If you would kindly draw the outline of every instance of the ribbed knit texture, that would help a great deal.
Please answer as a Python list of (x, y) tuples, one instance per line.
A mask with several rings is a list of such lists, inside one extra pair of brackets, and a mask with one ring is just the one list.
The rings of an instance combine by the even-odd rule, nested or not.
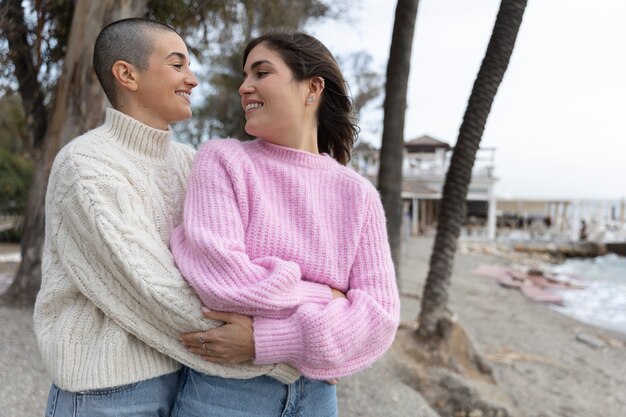
[[(291, 363), (305, 375), (317, 379), (345, 376), (367, 367), (383, 354), (393, 340), (399, 320), (399, 302), (393, 266), (387, 239), (384, 212), (377, 191), (368, 181), (324, 154), (318, 155), (275, 145), (263, 140), (244, 142), (233, 140), (211, 140), (199, 151), (192, 168), (184, 211), (184, 223), (172, 233), (171, 246), (177, 265), (209, 309), (243, 313), (254, 317), (255, 363), (264, 364), (279, 362)], [(347, 299), (332, 299), (331, 286), (347, 294)]]
[(247, 365), (237, 366), (214, 365), (187, 351), (177, 339), (181, 333), (216, 326), (201, 316), (201, 302), (176, 268), (168, 244), (173, 226), (180, 223), (187, 179), (194, 153), (191, 148), (171, 141), (169, 132), (151, 128), (117, 111), (109, 109), (103, 125), (72, 141), (59, 152), (51, 172), (46, 200), (46, 236), (43, 255), (42, 286), (37, 298), (34, 317), (35, 333), (42, 357), (54, 383), (65, 390), (79, 391), (117, 386), (151, 378), (180, 369), (179, 361), (202, 372), (223, 377), (249, 378), (267, 374), (285, 382), (292, 382), (300, 375), (288, 365), (268, 366)]

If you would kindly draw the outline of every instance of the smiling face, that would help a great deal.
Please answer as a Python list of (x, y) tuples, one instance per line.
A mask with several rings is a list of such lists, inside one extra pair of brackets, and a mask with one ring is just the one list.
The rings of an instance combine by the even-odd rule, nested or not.
[(153, 50), (150, 55), (147, 70), (136, 70), (136, 89), (133, 94), (131, 109), (127, 109), (130, 114), (143, 123), (158, 129), (168, 129), (169, 124), (190, 118), (192, 114), (190, 104), (190, 98), (191, 90), (197, 86), (197, 81), (189, 67), (189, 56), (185, 43), (176, 33), (168, 31), (154, 31), (151, 35), (153, 43)]
[(303, 137), (307, 133), (302, 130), (310, 126), (312, 113), (306, 110), (306, 100), (309, 90), (307, 81), (297, 81), (294, 77), (292, 72), (279, 54), (262, 43), (252, 49), (247, 57), (244, 67), (244, 80), (239, 89), (241, 97), (241, 103), (244, 110), (246, 119), (245, 130), (250, 135), (263, 138), (277, 144), (289, 146), (295, 138)]

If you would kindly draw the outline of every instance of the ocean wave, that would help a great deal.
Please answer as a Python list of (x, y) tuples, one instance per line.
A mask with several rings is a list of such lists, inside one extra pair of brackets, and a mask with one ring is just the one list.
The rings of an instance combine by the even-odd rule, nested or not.
[(626, 258), (610, 254), (605, 256), (589, 259), (571, 259), (553, 269), (555, 273), (570, 275), (585, 284), (585, 288), (581, 290), (562, 292), (564, 305), (559, 307), (554, 307), (556, 310), (589, 324), (626, 334)]

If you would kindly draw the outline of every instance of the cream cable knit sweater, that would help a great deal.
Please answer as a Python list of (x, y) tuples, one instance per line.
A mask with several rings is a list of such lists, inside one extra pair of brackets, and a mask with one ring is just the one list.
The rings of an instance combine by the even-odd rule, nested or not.
[(110, 108), (104, 124), (72, 141), (59, 152), (51, 172), (46, 200), (46, 237), (43, 256), (42, 286), (37, 298), (34, 317), (36, 336), (43, 360), (55, 384), (64, 390), (77, 391), (117, 386), (155, 377), (180, 369), (180, 362), (208, 374), (234, 378), (249, 378), (266, 374), (290, 383), (300, 375), (294, 369), (285, 365), (267, 366), (244, 365), (230, 366), (211, 364), (188, 352), (178, 341), (180, 333), (212, 327), (216, 324), (201, 317), (201, 303), (175, 267), (168, 245), (172, 230), (180, 221), (187, 177), (194, 152), (191, 148), (172, 142), (168, 131), (154, 129)]

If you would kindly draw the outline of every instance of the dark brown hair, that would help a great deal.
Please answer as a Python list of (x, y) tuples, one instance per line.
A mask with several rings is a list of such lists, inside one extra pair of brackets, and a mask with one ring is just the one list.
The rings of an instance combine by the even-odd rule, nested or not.
[(352, 100), (347, 92), (347, 85), (339, 67), (331, 52), (318, 40), (310, 35), (299, 32), (271, 32), (251, 40), (244, 50), (243, 61), (244, 67), (247, 58), (252, 49), (260, 44), (264, 44), (269, 48), (277, 52), (291, 70), (295, 79), (299, 81), (314, 77), (320, 77), (324, 79), (325, 87), (321, 95), (317, 116), (318, 120), (318, 147), (321, 152), (327, 153), (344, 166), (349, 161), (352, 147), (360, 130), (354, 121)]

